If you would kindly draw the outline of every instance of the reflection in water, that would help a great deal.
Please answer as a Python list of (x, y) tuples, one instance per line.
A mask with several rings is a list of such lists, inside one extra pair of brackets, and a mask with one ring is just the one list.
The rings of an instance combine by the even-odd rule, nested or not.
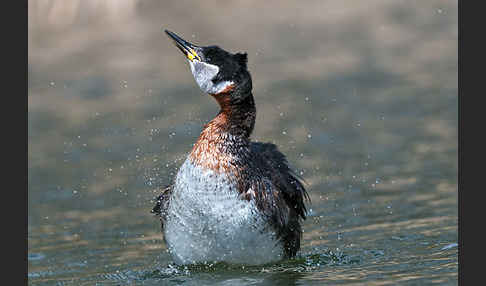
[[(270, 2), (243, 1), (229, 5), (215, 1), (191, 3), (152, 1), (52, 1), (30, 0), (29, 4), (28, 65), (28, 243), (29, 283), (33, 285), (109, 283), (154, 285), (251, 284), (265, 285), (380, 284), (403, 283), (457, 285), (457, 129), (457, 1), (404, 2), (376, 0), (349, 4), (337, 1), (309, 1), (304, 4), (275, 5)], [(355, 262), (347, 264), (319, 263), (306, 268), (291, 263), (257, 270), (221, 269), (214, 271), (167, 272), (163, 275), (147, 275), (172, 263), (162, 240), (159, 222), (149, 212), (158, 189), (171, 180), (205, 123), (217, 113), (217, 106), (210, 97), (201, 95), (186, 67), (162, 32), (162, 28), (170, 29), (196, 43), (219, 44), (227, 50), (248, 52), (257, 111), (254, 139), (276, 143), (306, 182), (312, 201), (312, 215), (304, 222), (303, 258), (322, 257), (331, 251)]]

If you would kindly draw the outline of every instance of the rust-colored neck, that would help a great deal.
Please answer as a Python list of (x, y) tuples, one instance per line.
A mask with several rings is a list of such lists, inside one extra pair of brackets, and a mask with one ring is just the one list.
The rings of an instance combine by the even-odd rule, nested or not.
[(212, 130), (215, 131), (226, 132), (236, 136), (249, 138), (253, 130), (256, 116), (256, 110), (253, 95), (250, 93), (243, 96), (236, 96), (230, 93), (230, 91), (212, 95), (221, 107), (220, 111), (216, 117), (205, 126), (205, 128), (213, 124), (219, 130)]
[(253, 129), (255, 121), (256, 113), (253, 97), (251, 93), (241, 100), (236, 100), (229, 94), (220, 93), (216, 95), (212, 95), (220, 105), (221, 109), (217, 116), (207, 124), (206, 124), (192, 150), (190, 157), (194, 163), (216, 171), (228, 171), (231, 166), (230, 162), (245, 155), (241, 153), (248, 148), (250, 140), (249, 138)]

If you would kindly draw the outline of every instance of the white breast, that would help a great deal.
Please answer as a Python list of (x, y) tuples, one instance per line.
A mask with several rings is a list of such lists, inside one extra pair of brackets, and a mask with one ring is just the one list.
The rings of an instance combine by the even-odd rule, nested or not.
[(283, 251), (281, 244), (275, 239), (275, 234), (257, 210), (253, 202), (239, 199), (237, 190), (234, 182), (228, 174), (218, 174), (210, 170), (206, 170), (192, 163), (188, 158), (178, 172), (172, 197), (169, 206), (167, 219), (164, 228), (164, 234), (170, 252), (176, 264), (188, 264), (206, 262), (224, 261), (229, 263), (258, 265), (281, 260)]

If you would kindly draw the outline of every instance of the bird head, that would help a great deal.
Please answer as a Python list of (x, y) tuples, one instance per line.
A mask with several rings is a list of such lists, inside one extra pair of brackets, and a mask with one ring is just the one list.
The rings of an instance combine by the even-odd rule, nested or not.
[(191, 43), (183, 39), (174, 33), (167, 30), (164, 30), (173, 41), (175, 45), (185, 56), (190, 66), (191, 71), (198, 85), (203, 92), (218, 97), (223, 97), (232, 102), (237, 102), (243, 100), (251, 91), (252, 86), (251, 77), (247, 69), (247, 53), (231, 53), (215, 45), (207, 46), (199, 46)]

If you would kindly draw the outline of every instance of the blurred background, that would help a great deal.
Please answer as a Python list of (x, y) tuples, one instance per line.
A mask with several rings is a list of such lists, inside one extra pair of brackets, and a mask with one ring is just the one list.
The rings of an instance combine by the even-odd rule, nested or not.
[[(193, 285), (228, 283), (235, 285), (281, 284), (284, 280), (293, 285), (349, 284), (380, 285), (388, 283), (457, 284), (458, 21), (457, 1), (440, 0), (420, 1), (246, 1), (28, 0), (28, 278), (31, 285), (155, 284), (159, 283)], [(253, 140), (276, 143), (292, 166), (305, 180), (312, 200), (310, 216), (305, 222), (301, 264), (270, 268), (267, 272), (252, 270), (231, 272), (221, 268), (209, 275), (204, 272), (182, 272), (170, 266), (170, 256), (166, 253), (158, 220), (149, 213), (159, 188), (170, 182), (195, 142), (204, 124), (217, 114), (218, 106), (212, 98), (202, 94), (191, 75), (187, 62), (162, 30), (169, 29), (189, 41), (202, 45), (215, 44), (231, 52), (247, 52), (257, 110), (257, 119)]]

